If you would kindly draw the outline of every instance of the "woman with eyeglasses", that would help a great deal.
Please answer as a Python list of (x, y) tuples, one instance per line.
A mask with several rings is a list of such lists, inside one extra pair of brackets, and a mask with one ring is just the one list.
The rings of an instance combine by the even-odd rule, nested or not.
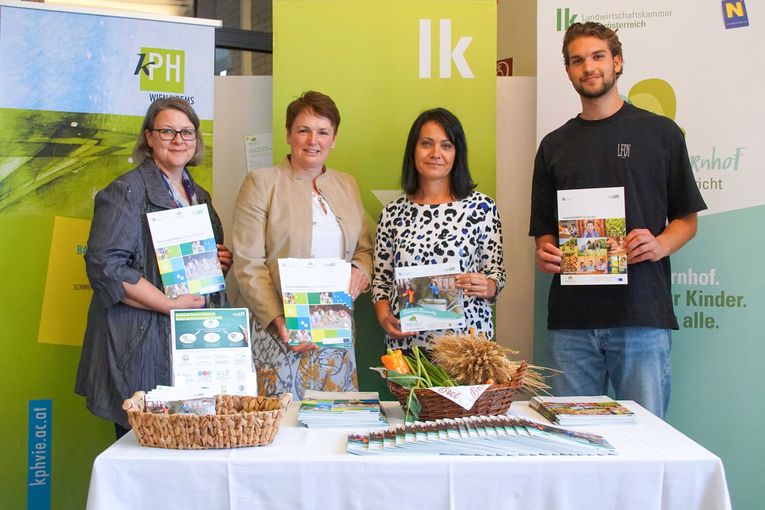
[(286, 138), (291, 152), (278, 166), (250, 171), (242, 185), (235, 207), (232, 231), (236, 278), (239, 286), (240, 298), (253, 314), (253, 355), (257, 372), (259, 393), (269, 396), (290, 391), (299, 401), (306, 390), (357, 391), (357, 374), (353, 348), (316, 347), (311, 341), (289, 347), (289, 334), (285, 320), (278, 264), (279, 258), (342, 258), (352, 265), (348, 292), (353, 300), (370, 287), (372, 264), (372, 240), (357, 185), (353, 177), (327, 167), (325, 163), (335, 145), (340, 119), (339, 112), (331, 97), (311, 90), (289, 104), (286, 115)]
[(194, 181), (187, 167), (202, 163), (204, 147), (198, 116), (187, 102), (176, 97), (154, 100), (147, 111), (132, 157), (138, 167), (119, 177), (96, 195), (94, 212), (85, 259), (87, 273), (93, 292), (77, 377), (75, 392), (86, 397), (86, 405), (93, 414), (114, 422), (118, 438), (129, 430), (127, 415), (122, 409), (123, 401), (139, 390), (149, 391), (159, 385), (171, 385), (170, 310), (228, 306), (224, 292), (205, 295), (182, 294), (170, 299), (164, 291), (147, 220), (147, 213), (200, 204), (207, 205), (217, 245), (217, 256), (224, 273), (230, 268), (233, 254), (224, 246), (221, 223), (211, 203), (210, 194)]

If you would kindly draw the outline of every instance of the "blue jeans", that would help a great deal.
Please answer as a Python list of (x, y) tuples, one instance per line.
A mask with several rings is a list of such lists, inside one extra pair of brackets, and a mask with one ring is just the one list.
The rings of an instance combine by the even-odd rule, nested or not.
[(563, 372), (552, 376), (550, 380), (553, 396), (582, 396), (607, 394), (609, 380), (615, 391), (615, 399), (633, 400), (663, 420), (667, 412), (671, 389), (671, 330), (641, 327), (623, 327), (617, 328), (578, 330), (548, 330), (547, 350), (552, 367)]

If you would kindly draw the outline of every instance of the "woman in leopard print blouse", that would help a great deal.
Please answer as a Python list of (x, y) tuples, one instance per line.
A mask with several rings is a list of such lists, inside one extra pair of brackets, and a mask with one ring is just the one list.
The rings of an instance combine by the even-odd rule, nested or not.
[(463, 129), (458, 119), (448, 110), (437, 108), (422, 113), (415, 121), (410, 130), (404, 157), (401, 182), (405, 195), (387, 205), (382, 212), (377, 226), (372, 294), (377, 319), (386, 334), (386, 345), (391, 348), (431, 347), (434, 337), (446, 331), (429, 331), (417, 333), (402, 333), (398, 317), (399, 303), (394, 275), (395, 267), (422, 265), (459, 261), (462, 273), (457, 276), (456, 284), (462, 291), (466, 324), (460, 332), (467, 332), (471, 329), (490, 338), (494, 335), (491, 305), (505, 284), (505, 271), (503, 266), (502, 229), (496, 205), (488, 196), (476, 191), (467, 165), (467, 145)]

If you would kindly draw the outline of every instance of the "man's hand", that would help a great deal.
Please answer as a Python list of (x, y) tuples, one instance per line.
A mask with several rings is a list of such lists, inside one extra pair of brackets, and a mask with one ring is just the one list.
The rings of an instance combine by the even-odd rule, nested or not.
[(537, 266), (542, 272), (555, 274), (560, 273), (560, 269), (562, 252), (556, 245), (557, 241), (556, 237), (552, 235), (544, 235), (536, 238), (536, 243), (537, 247), (535, 257)]
[(647, 229), (633, 229), (627, 236), (625, 240), (625, 246), (627, 254), (627, 260), (628, 264), (634, 264), (645, 261), (656, 262), (669, 255), (670, 251)]

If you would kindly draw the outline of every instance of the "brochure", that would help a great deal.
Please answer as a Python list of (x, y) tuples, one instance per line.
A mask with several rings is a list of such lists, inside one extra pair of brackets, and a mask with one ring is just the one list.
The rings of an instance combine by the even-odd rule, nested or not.
[(458, 261), (449, 263), (401, 267), (395, 268), (395, 276), (399, 307), (401, 332), (413, 332), (460, 328), (465, 326), (462, 290), (457, 288), (455, 276), (461, 273)]
[(380, 431), (374, 431), (364, 434), (354, 433), (348, 435), (346, 453), (360, 455), (403, 454), (458, 455), (512, 456), (521, 455), (615, 455), (617, 451), (601, 436), (559, 428), (518, 417), (505, 416), (474, 416), (425, 422), (415, 422)]
[(159, 386), (145, 393), (145, 399), (147, 412), (163, 414), (185, 414), (212, 415), (216, 414), (216, 398), (213, 392), (209, 390), (200, 389), (178, 388), (170, 386)]
[(303, 424), (309, 427), (371, 428), (388, 427), (388, 422), (380, 404), (379, 394), (375, 392), (332, 392), (307, 390), (301, 403), (298, 413), (298, 420)]
[(250, 342), (249, 313), (246, 308), (221, 308), (210, 309), (172, 310), (171, 315), (171, 335), (173, 374), (174, 386), (182, 388), (211, 389), (215, 394), (257, 395), (257, 379), (253, 368)]
[(352, 324), (353, 300), (348, 292), (351, 272), (351, 264), (342, 259), (326, 258), (302, 259), (287, 258), (278, 260), (285, 319), (290, 338), (289, 345), (298, 345), (305, 342), (313, 342), (320, 346), (346, 349), (352, 347)]
[(207, 204), (191, 206), (146, 213), (165, 294), (171, 298), (184, 294), (208, 294), (225, 289), (225, 281), (218, 257), (217, 247), (209, 216)]
[(625, 246), (626, 228), (623, 187), (558, 190), (557, 196), (559, 227), (559, 246), (563, 253), (561, 264), (561, 285), (595, 285), (628, 284), (627, 259)]
[(588, 424), (623, 423), (634, 423), (636, 419), (634, 413), (608, 396), (597, 396), (552, 397), (536, 396), (530, 399), (529, 406), (553, 423), (565, 426)]

